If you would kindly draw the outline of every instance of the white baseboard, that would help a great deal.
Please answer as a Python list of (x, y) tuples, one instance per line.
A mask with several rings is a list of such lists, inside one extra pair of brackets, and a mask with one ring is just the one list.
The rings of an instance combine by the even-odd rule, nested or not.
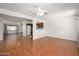
[(53, 37), (62, 39), (74, 41), (77, 41), (77, 39), (67, 38), (67, 37), (55, 36), (48, 35), (48, 37)]
[(77, 39), (73, 39), (64, 37), (56, 36), (46, 35), (48, 36), (36, 37), (32, 39), (34, 40), (44, 37), (51, 37), (63, 39), (67, 40), (76, 41), (77, 41)]

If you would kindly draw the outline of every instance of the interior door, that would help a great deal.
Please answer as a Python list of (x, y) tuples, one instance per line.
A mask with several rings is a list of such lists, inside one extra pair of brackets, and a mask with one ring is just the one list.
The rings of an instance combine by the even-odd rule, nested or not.
[(26, 30), (27, 34), (27, 35), (31, 35), (31, 26), (29, 25), (27, 25), (27, 32)]

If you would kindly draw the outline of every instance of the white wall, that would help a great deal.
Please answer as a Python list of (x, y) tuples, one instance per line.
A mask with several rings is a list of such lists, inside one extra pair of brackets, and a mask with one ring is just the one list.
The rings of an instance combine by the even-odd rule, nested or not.
[(3, 25), (4, 24), (0, 23), (0, 40), (3, 40)]
[(26, 21), (24, 21), (23, 24), (23, 36), (26, 36)]
[(20, 23), (18, 26), (19, 29), (18, 30), (19, 34), (20, 33), (24, 32), (22, 30), (23, 26), (22, 28), (23, 25)]
[(45, 23), (47, 31), (47, 36), (61, 38), (75, 41), (77, 40), (77, 34), (76, 21), (76, 17), (74, 16), (68, 16), (54, 17), (50, 16), (46, 21), (46, 25)]
[(78, 47), (79, 49), (79, 16), (77, 19), (77, 37), (78, 35), (77, 39)]
[(3, 40), (3, 29), (4, 31), (3, 26), (3, 20), (2, 22), (3, 18), (1, 16), (0, 18), (0, 40)]
[[(61, 11), (61, 12), (53, 14), (49, 15), (51, 14), (46, 15), (48, 16), (44, 18), (47, 18), (43, 20), (44, 22), (44, 29), (40, 30), (37, 30), (36, 27), (36, 21), (38, 20), (33, 20), (33, 39), (35, 39), (47, 36), (52, 37), (60, 38), (70, 40), (77, 41), (77, 30), (76, 21), (76, 17), (72, 15), (75, 15), (76, 11), (75, 9), (71, 9), (69, 10)], [(41, 20), (43, 19), (38, 19)]]
[[(40, 19), (37, 20), (36, 18), (34, 21), (33, 19), (33, 40), (46, 36), (45, 23), (45, 21)], [(44, 28), (42, 29), (38, 29), (37, 31), (36, 27), (36, 23), (37, 21), (41, 21), (44, 22)]]

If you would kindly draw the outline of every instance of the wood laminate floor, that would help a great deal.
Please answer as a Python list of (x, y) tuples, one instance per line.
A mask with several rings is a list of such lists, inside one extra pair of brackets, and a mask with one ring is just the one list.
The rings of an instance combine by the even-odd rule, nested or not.
[(79, 49), (77, 47), (77, 43), (76, 42), (67, 40), (55, 38), (47, 37), (42, 38), (35, 40), (33, 40), (28, 37), (24, 37), (20, 34), (16, 35), (9, 35), (5, 36), (3, 41), (0, 41), (0, 55), (1, 53), (8, 54), (14, 56), (78, 56), (79, 54)]

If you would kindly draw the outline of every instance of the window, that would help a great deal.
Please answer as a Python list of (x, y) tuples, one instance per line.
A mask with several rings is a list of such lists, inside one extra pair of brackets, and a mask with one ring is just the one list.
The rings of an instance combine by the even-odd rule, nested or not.
[(18, 28), (15, 26), (7, 26), (7, 30), (16, 30)]

